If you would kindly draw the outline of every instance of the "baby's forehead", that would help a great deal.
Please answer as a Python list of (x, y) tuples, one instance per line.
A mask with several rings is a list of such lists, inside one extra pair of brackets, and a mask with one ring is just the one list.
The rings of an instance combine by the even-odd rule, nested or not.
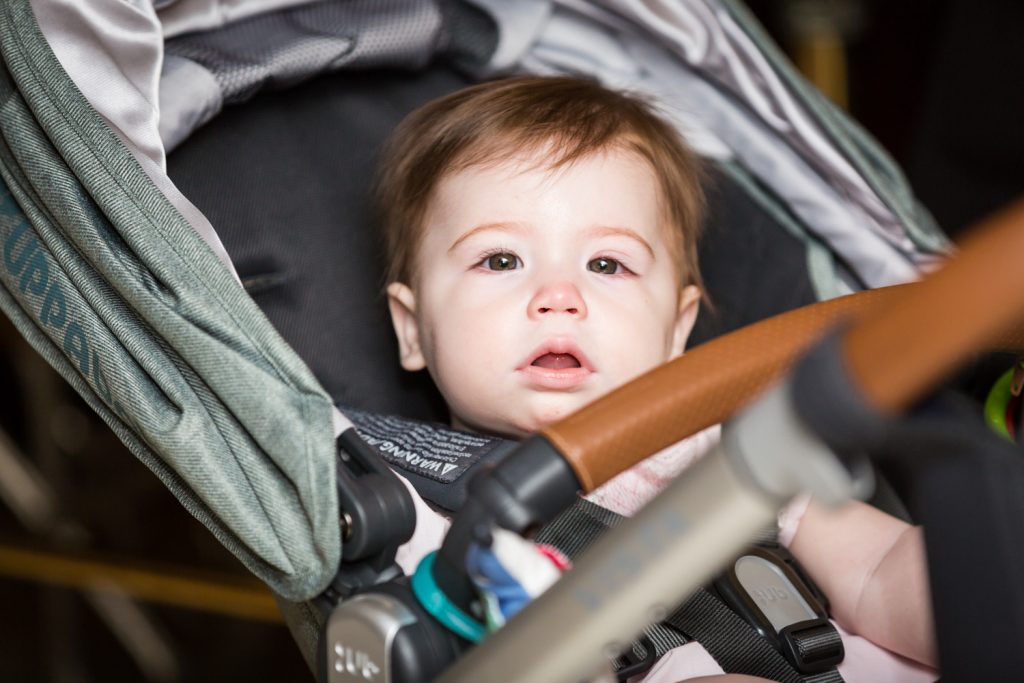
[(567, 146), (556, 139), (538, 140), (526, 140), (508, 139), (498, 136), (494, 141), (471, 150), (466, 150), (452, 159), (446, 168), (442, 170), (439, 180), (460, 174), (499, 169), (504, 173), (515, 174), (533, 172), (556, 174), (572, 168), (576, 165), (597, 159), (609, 166), (618, 166), (625, 173), (636, 167), (642, 167), (653, 176), (657, 173), (652, 163), (625, 140), (616, 140), (592, 149), (577, 146)]
[(444, 200), (458, 203), (469, 198), (453, 192), (453, 188), (468, 185), (480, 188), (491, 187), (500, 191), (512, 183), (543, 188), (572, 175), (592, 179), (595, 174), (620, 182), (632, 180), (650, 188), (656, 195), (660, 195), (661, 185), (656, 170), (648, 160), (634, 151), (616, 146), (602, 148), (584, 155), (568, 157), (558, 150), (552, 150), (547, 146), (514, 150), (458, 161), (441, 172), (433, 185), (428, 201)]
[(664, 213), (657, 180), (649, 166), (635, 155), (610, 150), (557, 165), (537, 154), (521, 154), (461, 168), (448, 173), (435, 184), (425, 212), (425, 223), (428, 229), (438, 223), (496, 220), (555, 221), (559, 223), (586, 221), (617, 221), (644, 228), (663, 222)]
[(564, 159), (545, 147), (532, 150), (520, 150), (478, 159), (473, 163), (455, 164), (437, 178), (427, 198), (422, 228), (427, 228), (438, 214), (475, 213), (479, 219), (500, 219), (494, 214), (510, 208), (529, 209), (532, 203), (554, 194), (571, 209), (583, 213), (596, 213), (599, 218), (610, 220), (615, 216), (634, 216), (642, 212), (644, 223), (662, 225), (673, 242), (681, 240), (682, 234), (675, 224), (664, 196), (664, 186), (651, 162), (631, 149), (616, 146), (601, 149), (578, 158)]

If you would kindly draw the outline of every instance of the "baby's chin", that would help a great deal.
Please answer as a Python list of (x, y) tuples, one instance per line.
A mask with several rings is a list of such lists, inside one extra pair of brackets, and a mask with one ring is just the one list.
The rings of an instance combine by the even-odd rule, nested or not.
[(563, 419), (577, 410), (581, 405), (545, 405), (535, 406), (516, 414), (503, 413), (501, 414), (468, 416), (464, 418), (452, 415), (452, 425), (457, 428), (520, 440)]

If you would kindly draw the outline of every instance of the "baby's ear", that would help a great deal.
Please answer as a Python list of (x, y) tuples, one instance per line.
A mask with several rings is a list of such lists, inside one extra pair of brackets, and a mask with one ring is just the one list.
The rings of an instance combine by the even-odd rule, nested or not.
[(699, 304), (701, 296), (700, 290), (695, 285), (688, 285), (681, 290), (679, 298), (679, 306), (673, 335), (672, 352), (672, 358), (680, 356), (685, 349), (688, 338), (694, 326), (699, 309)]
[(415, 295), (411, 288), (402, 283), (394, 282), (387, 286), (388, 303), (392, 321), (399, 345), (400, 361), (403, 368), (410, 371), (422, 370), (426, 365), (420, 344)]

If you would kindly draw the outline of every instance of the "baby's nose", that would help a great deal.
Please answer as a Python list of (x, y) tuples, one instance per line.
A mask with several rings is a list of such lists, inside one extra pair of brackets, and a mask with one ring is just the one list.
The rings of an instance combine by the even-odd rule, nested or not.
[(581, 318), (585, 318), (587, 314), (587, 308), (581, 293), (573, 283), (565, 281), (546, 284), (540, 287), (530, 303), (528, 312), (531, 318), (559, 313), (565, 313)]

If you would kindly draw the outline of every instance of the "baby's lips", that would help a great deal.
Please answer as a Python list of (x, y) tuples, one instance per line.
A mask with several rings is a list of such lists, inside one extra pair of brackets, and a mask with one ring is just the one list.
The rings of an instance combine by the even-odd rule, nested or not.
[(586, 384), (593, 373), (582, 367), (576, 367), (557, 369), (546, 368), (534, 365), (529, 365), (517, 371), (526, 381), (530, 387), (545, 391), (573, 391), (577, 390)]
[[(594, 372), (594, 366), (585, 354), (573, 340), (566, 338), (554, 338), (546, 341), (532, 351), (527, 357), (517, 368), (521, 370), (531, 366), (538, 367), (546, 367), (550, 369), (561, 369), (578, 367), (590, 372)], [(538, 361), (546, 357), (551, 357), (541, 365), (537, 365)], [(568, 357), (572, 358), (576, 362), (565, 365)]]

